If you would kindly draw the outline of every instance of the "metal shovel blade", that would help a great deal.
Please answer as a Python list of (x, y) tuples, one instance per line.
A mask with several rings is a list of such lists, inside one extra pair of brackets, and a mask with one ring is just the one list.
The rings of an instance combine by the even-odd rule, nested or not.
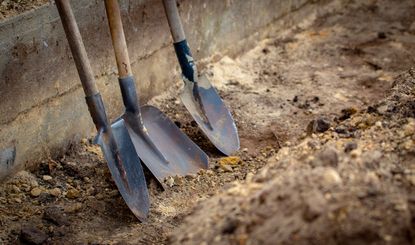
[[(168, 118), (160, 110), (155, 107), (146, 105), (140, 108), (142, 121), (145, 126), (145, 132), (139, 127), (140, 123), (140, 117), (131, 113), (126, 113), (121, 117), (124, 119), (131, 139), (139, 156), (159, 182), (165, 187), (163, 181), (166, 177), (175, 175), (184, 176), (192, 173), (196, 173), (202, 168), (207, 170), (208, 164), (208, 156), (191, 140)], [(157, 151), (155, 151), (154, 145), (157, 145)]]
[(238, 150), (240, 146), (239, 138), (236, 126), (232, 117), (229, 111), (220, 97), (205, 75), (201, 75), (198, 79), (196, 88), (195, 83), (185, 80), (184, 89), (180, 96), (183, 103), (194, 119), (205, 134), (214, 145), (224, 154), (229, 155)]
[[(112, 130), (112, 134), (108, 134), (107, 132), (100, 131), (95, 140), (96, 143), (100, 145), (110, 171), (120, 193), (130, 209), (140, 221), (145, 221), (149, 211), (150, 202), (146, 183), (139, 157), (138, 157), (125, 125), (124, 120), (120, 119), (111, 125)], [(112, 143), (115, 139), (116, 145)]]

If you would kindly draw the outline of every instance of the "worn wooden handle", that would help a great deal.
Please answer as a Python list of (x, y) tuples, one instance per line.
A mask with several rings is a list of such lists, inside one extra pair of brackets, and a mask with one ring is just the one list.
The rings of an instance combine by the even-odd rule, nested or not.
[(132, 76), (131, 66), (128, 54), (127, 46), (124, 33), (118, 1), (119, 0), (105, 0), (105, 4), (107, 15), (109, 25), (115, 54), (118, 69), (119, 77), (122, 78)]
[(182, 24), (177, 6), (176, 0), (163, 0), (163, 3), (165, 11), (168, 21), (171, 33), (173, 37), (174, 43), (177, 43), (182, 41), (186, 39), (184, 31)]
[(70, 47), (80, 78), (84, 91), (87, 97), (95, 95), (98, 93), (98, 90), (95, 83), (94, 76), (91, 66), (89, 62), (85, 48), (73, 13), (70, 4), (69, 0), (55, 0), (56, 4), (67, 38)]

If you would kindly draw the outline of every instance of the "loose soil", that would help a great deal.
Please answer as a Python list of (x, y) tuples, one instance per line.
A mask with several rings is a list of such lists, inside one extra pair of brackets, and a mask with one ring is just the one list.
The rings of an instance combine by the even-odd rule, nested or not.
[(0, 0), (0, 20), (17, 15), (30, 10), (34, 9), (47, 3), (51, 1), (47, 0)]
[(129, 211), (115, 187), (99, 149), (86, 140), (75, 145), (63, 156), (42, 162), (37, 170), (32, 172), (21, 172), (0, 187), (0, 244), (228, 244), (414, 244), (415, 232), (415, 70), (410, 68), (415, 64), (415, 3), (411, 0), (370, 0), (364, 1), (335, 1), (313, 13), (301, 23), (283, 32), (274, 32), (250, 51), (238, 57), (224, 57), (218, 62), (207, 65), (206, 72), (233, 113), (241, 139), (241, 149), (230, 162), (211, 145), (177, 99), (180, 85), (165, 94), (149, 101), (161, 109), (210, 156), (210, 169), (191, 176), (170, 178), (165, 182), (171, 187), (163, 191), (147, 173), (151, 196), (151, 209), (147, 223), (139, 223)]

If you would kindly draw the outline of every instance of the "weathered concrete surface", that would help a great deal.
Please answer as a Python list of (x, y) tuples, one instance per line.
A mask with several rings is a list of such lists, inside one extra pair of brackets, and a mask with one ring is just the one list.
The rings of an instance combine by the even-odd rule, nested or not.
[[(83, 93), (55, 6), (51, 4), (4, 21), (0, 25), (0, 179), (19, 169), (33, 166), (41, 159), (64, 151), (68, 145), (82, 137), (91, 136), (95, 131), (83, 98)], [(310, 0), (188, 0), (180, 2), (180, 10), (190, 44), (196, 59), (202, 59), (213, 55), (234, 54), (251, 46), (243, 40), (252, 40), (268, 25), (277, 19), (299, 9)], [(122, 12), (133, 71), (136, 75), (138, 88), (143, 102), (160, 93), (172, 83), (178, 80), (178, 66), (176, 62), (169, 30), (160, 0), (139, 0), (135, 1), (121, 1)], [(96, 77), (99, 88), (102, 92), (109, 116), (113, 118), (121, 113), (122, 107), (116, 75), (116, 69), (103, 2), (99, 1), (77, 0), (72, 3)]]

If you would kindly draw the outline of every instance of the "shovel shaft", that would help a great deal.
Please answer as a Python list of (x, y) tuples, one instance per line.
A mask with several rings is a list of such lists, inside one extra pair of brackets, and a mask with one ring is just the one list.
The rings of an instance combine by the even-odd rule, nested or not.
[(118, 0), (105, 0), (105, 4), (107, 15), (109, 25), (117, 64), (119, 76), (120, 78), (124, 78), (132, 76), (131, 67), (124, 33), (123, 28)]
[(182, 41), (186, 39), (183, 27), (179, 13), (176, 0), (163, 0), (163, 3), (168, 21), (171, 33), (173, 37), (174, 42), (177, 43)]
[(126, 111), (135, 114), (140, 114), (140, 110), (138, 104), (138, 97), (136, 93), (135, 83), (134, 78), (132, 74), (126, 41), (122, 23), (119, 5), (117, 0), (105, 0), (105, 4), (108, 21), (117, 64), (119, 76), (119, 83), (122, 95), (123, 101)]
[(64, 28), (75, 63), (81, 80), (84, 91), (87, 97), (92, 96), (98, 93), (98, 90), (95, 84), (93, 71), (89, 62), (85, 48), (73, 13), (70, 4), (69, 0), (55, 0), (56, 4)]
[(108, 130), (108, 122), (101, 96), (96, 86), (92, 69), (88, 59), (86, 51), (73, 13), (70, 5), (69, 0), (55, 0), (56, 4), (69, 44), (81, 81), (86, 97), (86, 101), (92, 118), (97, 129), (98, 130)]

